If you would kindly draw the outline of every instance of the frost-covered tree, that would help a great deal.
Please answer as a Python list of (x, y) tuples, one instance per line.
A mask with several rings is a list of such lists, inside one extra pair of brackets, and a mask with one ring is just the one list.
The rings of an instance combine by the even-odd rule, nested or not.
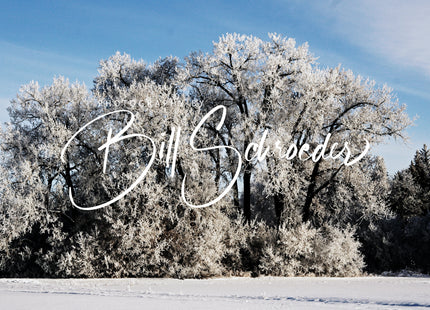
[(386, 199), (386, 205), (392, 210), (385, 216), (372, 216), (368, 222), (368, 229), (361, 224), (358, 233), (363, 246), (362, 251), (365, 256), (370, 271), (375, 272), (387, 270), (395, 271), (407, 268), (426, 272), (430, 270), (428, 256), (430, 252), (429, 241), (429, 225), (430, 215), (427, 202), (429, 193), (428, 184), (425, 180), (428, 175), (428, 163), (429, 155), (425, 145), (421, 150), (418, 150), (408, 169), (397, 172), (391, 181), (388, 191), (383, 191), (387, 194), (377, 195)]
[[(264, 41), (256, 37), (234, 34), (226, 34), (216, 43), (212, 53), (191, 53), (179, 74), (179, 78), (192, 95), (203, 103), (203, 109), (210, 109), (214, 102), (227, 106), (231, 116), (220, 141), (226, 145), (235, 145), (243, 154), (249, 142), (258, 142), (265, 129), (269, 131), (273, 138), (266, 138), (267, 146), (279, 139), (282, 145), (296, 144), (299, 148), (306, 144), (312, 148), (323, 143), (327, 137), (331, 136), (328, 148), (337, 142), (337, 152), (347, 140), (354, 156), (363, 151), (366, 139), (371, 144), (379, 143), (385, 136), (403, 137), (403, 130), (410, 123), (403, 107), (399, 106), (390, 89), (386, 87), (377, 88), (374, 82), (362, 78), (339, 68), (322, 69), (317, 66), (306, 44), (297, 47), (293, 39), (274, 34), (269, 35), (270, 41)], [(242, 178), (242, 202), (245, 217), (249, 220), (251, 216), (251, 197), (252, 179), (264, 174), (263, 184), (269, 189), (265, 193), (272, 198), (278, 219), (280, 218), (285, 205), (301, 204), (303, 221), (313, 220), (314, 204), (319, 193), (335, 180), (338, 175), (345, 167), (340, 161), (328, 162), (320, 158), (314, 162), (310, 160), (300, 163), (266, 157), (261, 164), (262, 172), (256, 161), (244, 162)], [(222, 168), (214, 161), (218, 170)]]
[(421, 207), (423, 213), (430, 211), (430, 151), (424, 143), (423, 148), (417, 151), (413, 160), (410, 165), (409, 169), (413, 178), (415, 182), (420, 188), (421, 193), (420, 194), (422, 206)]
[(386, 203), (389, 189), (389, 181), (388, 176), (383, 159), (379, 157), (368, 156), (358, 164), (356, 169), (344, 169), (333, 182), (322, 191), (318, 203), (319, 208), (316, 211), (316, 220), (322, 225), (325, 223), (331, 223), (345, 227), (346, 225), (367, 226), (378, 219), (390, 217), (391, 213)]
[(146, 79), (154, 81), (157, 85), (172, 85), (176, 74), (178, 59), (173, 57), (169, 57), (157, 60), (154, 64), (148, 64), (141, 60), (137, 61), (131, 58), (130, 55), (124, 54), (117, 53), (106, 60), (101, 60), (99, 66), (99, 74), (94, 80), (94, 92), (106, 100), (116, 100), (120, 90), (129, 87), (134, 83), (138, 82), (142, 82)]
[(430, 210), (430, 151), (428, 150), (425, 144), (423, 148), (417, 151), (408, 169), (397, 172), (393, 179), (390, 197), (390, 204), (393, 210), (400, 215), (405, 217), (426, 215)]
[(23, 86), (9, 109), (10, 121), (0, 135), (0, 145), (2, 157), (1, 164), (4, 173), (1, 185), (2, 197), (1, 201), (2, 247), (9, 258), (18, 260), (13, 264), (5, 262), (11, 273), (25, 271), (27, 275), (34, 275), (41, 272), (33, 269), (39, 265), (34, 261), (41, 261), (43, 255), (47, 254), (53, 243), (61, 243), (65, 236), (63, 232), (71, 222), (67, 220), (71, 211), (66, 194), (71, 175), (82, 166), (63, 165), (57, 156), (66, 142), (79, 126), (97, 115), (97, 105), (90, 98), (85, 86), (80, 84), (72, 84), (62, 78), (56, 78), (52, 85), (41, 88), (34, 82)]
[[(24, 86), (10, 108), (11, 121), (1, 133), (2, 163), (0, 212), (2, 227), (0, 238), (0, 273), (7, 276), (64, 276), (68, 277), (147, 276), (201, 277), (242, 271), (240, 248), (246, 247), (246, 236), (239, 216), (233, 222), (228, 201), (211, 208), (199, 210), (189, 209), (181, 200), (181, 181), (187, 173), (187, 200), (197, 204), (205, 197), (216, 195), (216, 187), (210, 170), (205, 169), (208, 156), (183, 147), (186, 139), (201, 117), (198, 110), (183, 95), (179, 95), (172, 86), (151, 78), (154, 72), (148, 69), (148, 76), (141, 79), (132, 79), (128, 86), (114, 87), (115, 99), (100, 91), (96, 83), (95, 94), (91, 94), (83, 85), (72, 84), (62, 78), (55, 79), (52, 85), (41, 88), (35, 83)], [(77, 135), (78, 130), (98, 117), (119, 109), (131, 111), (136, 117), (128, 132), (143, 134), (153, 138), (154, 145), (143, 139), (128, 139), (110, 146), (105, 174), (103, 170), (105, 152), (97, 148), (105, 143), (110, 131), (114, 137), (130, 120), (128, 113), (115, 113), (93, 122)], [(70, 192), (75, 205), (85, 209), (108, 201), (119, 194), (134, 182), (144, 168), (150, 164), (154, 157), (147, 176), (132, 192), (115, 204), (99, 210), (87, 211), (74, 208), (68, 197)], [(169, 140), (179, 136), (181, 151), (176, 157), (167, 155)], [(116, 55), (104, 63), (115, 67), (113, 62), (124, 59)], [(63, 162), (60, 155), (66, 143), (73, 135), (75, 137), (65, 150)], [(104, 72), (114, 76), (115, 72), (101, 70), (101, 75), (95, 80), (102, 81)], [(151, 66), (157, 72), (166, 73), (155, 66)], [(181, 135), (174, 135), (173, 130), (181, 131)], [(159, 155), (164, 145), (164, 156)]]

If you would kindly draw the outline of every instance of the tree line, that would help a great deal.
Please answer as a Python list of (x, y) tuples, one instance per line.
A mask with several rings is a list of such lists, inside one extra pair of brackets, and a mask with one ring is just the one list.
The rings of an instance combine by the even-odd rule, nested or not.
[[(418, 152), (409, 168), (389, 178), (382, 159), (370, 155), (351, 166), (344, 165), (345, 153), (337, 160), (285, 160), (268, 156), (261, 160), (243, 161), (237, 178), (238, 157), (233, 152), (244, 154), (248, 145), (258, 142), (264, 132), (270, 132), (263, 143), (274, 150), (277, 144), (316, 147), (330, 138), (328, 148), (340, 154), (346, 140), (352, 156), (358, 156), (363, 149), (363, 140), (375, 146), (387, 137), (405, 138), (404, 131), (411, 122), (390, 88), (376, 84), (339, 67), (321, 68), (306, 45), (296, 46), (295, 40), (271, 33), (267, 41), (251, 36), (227, 34), (218, 39), (210, 53), (192, 52), (182, 61), (174, 57), (160, 59), (152, 64), (134, 60), (129, 55), (118, 53), (101, 62), (91, 90), (79, 83), (71, 84), (64, 78), (55, 78), (52, 84), (41, 88), (36, 81), (23, 86), (9, 108), (10, 122), (1, 130), (0, 271), (1, 276), (97, 277), (153, 276), (158, 277), (204, 277), (218, 275), (302, 275), (306, 274), (344, 276), (359, 275), (365, 270), (375, 272), (392, 269), (411, 268), (428, 272), (429, 234), (429, 152), (426, 147)], [(117, 113), (93, 122), (98, 116), (119, 110), (128, 110), (136, 116), (127, 134), (140, 133), (154, 138), (154, 145), (143, 143), (141, 138), (124, 139), (110, 146), (108, 155), (100, 147), (124, 128), (129, 121), (128, 113)], [(121, 194), (150, 163), (145, 179), (122, 199), (105, 208), (89, 211), (74, 209), (69, 198), (71, 194), (77, 206), (90, 207), (108, 201)], [(189, 137), (203, 116), (220, 104), (227, 110), (224, 122), (219, 126), (219, 117), (209, 117), (195, 137), (195, 148), (187, 146)], [(197, 205), (213, 200), (231, 183), (230, 192), (214, 206), (198, 209), (189, 208), (181, 198), (181, 186), (186, 187), (186, 200)], [(167, 153), (177, 137), (180, 152), (175, 155)], [(60, 161), (60, 153), (71, 137), (79, 131), (64, 154), (64, 160)], [(155, 147), (166, 152), (153, 157)], [(222, 147), (196, 151), (214, 145)]]

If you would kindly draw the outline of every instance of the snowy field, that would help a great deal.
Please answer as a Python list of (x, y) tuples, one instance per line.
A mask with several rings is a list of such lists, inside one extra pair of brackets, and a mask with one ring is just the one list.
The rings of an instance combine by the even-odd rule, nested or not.
[(168, 309), (172, 310), (185, 309), (408, 309), (430, 309), (430, 278), (373, 277), (353, 278), (288, 278), (262, 277), (260, 278), (224, 278), (204, 280), (144, 279), (76, 279), (72, 280), (38, 279), (0, 279), (0, 309), (110, 309)]

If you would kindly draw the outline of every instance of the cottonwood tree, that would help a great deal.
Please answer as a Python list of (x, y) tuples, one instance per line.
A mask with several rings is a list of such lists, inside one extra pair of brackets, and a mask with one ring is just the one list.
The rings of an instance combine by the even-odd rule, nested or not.
[[(0, 272), (5, 275), (36, 276), (163, 276), (190, 277), (222, 274), (226, 270), (221, 260), (228, 259), (240, 267), (240, 248), (246, 236), (241, 229), (227, 214), (228, 201), (213, 208), (192, 211), (181, 200), (181, 182), (187, 173), (186, 197), (191, 203), (200, 204), (205, 197), (217, 196), (217, 190), (210, 170), (204, 169), (209, 156), (184, 147), (191, 131), (201, 117), (185, 96), (178, 94), (173, 86), (146, 78), (131, 80), (128, 86), (113, 87), (115, 97), (102, 93), (91, 94), (82, 84), (72, 84), (59, 77), (51, 85), (41, 88), (35, 83), (24, 86), (10, 108), (11, 121), (1, 135), (2, 161), (2, 182), (0, 188), (3, 197), (0, 203), (2, 226), (0, 241)], [(106, 170), (103, 174), (105, 151), (98, 148), (106, 142), (110, 131), (113, 137), (130, 121), (130, 113), (107, 114), (119, 109), (131, 111), (135, 116), (135, 121), (126, 133), (143, 134), (153, 139), (154, 145), (146, 138), (135, 137), (110, 145)], [(147, 175), (129, 194), (114, 205), (91, 211), (84, 210), (111, 200), (129, 187), (151, 162), (154, 158)], [(181, 148), (175, 163), (173, 153), (167, 161), (168, 146), (171, 135)], [(66, 144), (72, 136), (62, 161), (60, 157)], [(73, 198), (75, 206), (70, 203), (69, 192)], [(92, 121), (105, 113), (105, 117)], [(79, 129), (84, 130), (75, 136)], [(158, 156), (163, 149), (164, 155)]]
[[(90, 98), (85, 86), (81, 84), (71, 84), (63, 78), (55, 78), (52, 85), (41, 88), (36, 82), (23, 86), (9, 109), (10, 122), (6, 124), (0, 135), (0, 145), (2, 157), (1, 165), (5, 172), (3, 181), (1, 185), (2, 197), (1, 201), (3, 237), (6, 252), (10, 252), (10, 257), (21, 257), (22, 261), (33, 262), (46, 253), (50, 246), (51, 241), (61, 243), (64, 236), (62, 229), (71, 221), (62, 222), (70, 211), (67, 201), (67, 187), (71, 174), (82, 167), (67, 165), (63, 166), (58, 156), (63, 146), (73, 133), (78, 130), (79, 125), (89, 120), (97, 114), (97, 105)], [(11, 264), (10, 271), (13, 275), (13, 267), (26, 271), (30, 276), (38, 264)], [(56, 238), (47, 238), (48, 232)], [(9, 242), (15, 242), (14, 247)]]
[[(188, 57), (180, 77), (190, 87), (197, 98), (204, 103), (211, 101), (214, 93), (229, 110), (231, 123), (226, 127), (222, 141), (227, 145), (233, 145), (244, 154), (249, 143), (254, 141), (256, 136), (273, 125), (273, 117), (277, 112), (275, 108), (276, 102), (270, 98), (278, 93), (278, 89), (288, 88), (291, 96), (294, 82), (300, 80), (299, 76), (310, 70), (310, 64), (313, 60), (305, 45), (296, 49), (294, 39), (287, 40), (277, 36), (272, 36), (272, 41), (266, 43), (255, 37), (228, 34), (222, 37), (219, 42), (214, 44), (214, 49), (212, 54), (193, 53)], [(255, 166), (255, 162), (244, 162), (242, 180), (243, 186), (243, 211), (247, 220), (251, 220), (251, 181)], [(275, 195), (275, 203), (278, 211), (283, 198)], [(209, 100), (204, 98), (209, 95)]]
[[(203, 203), (202, 197), (213, 197), (216, 193), (209, 184), (219, 184), (219, 176), (214, 178), (211, 169), (207, 169), (207, 163), (211, 161), (206, 153), (192, 151), (189, 145), (189, 137), (203, 115), (198, 105), (183, 94), (179, 93), (173, 82), (176, 75), (177, 58), (166, 58), (158, 61), (149, 66), (142, 61), (132, 60), (129, 55), (118, 53), (108, 59), (100, 62), (99, 75), (95, 78), (93, 93), (104, 106), (107, 111), (112, 111), (120, 109), (125, 109), (136, 112), (137, 124), (141, 124), (134, 130), (147, 134), (157, 142), (158, 153), (164, 142), (164, 157), (159, 159), (159, 153), (151, 169), (157, 171), (157, 182), (161, 184), (167, 184), (167, 189), (173, 191), (169, 196), (180, 196), (177, 192), (186, 174), (191, 174), (187, 178), (188, 183), (193, 183), (193, 178), (196, 173), (202, 177), (200, 183), (206, 183), (206, 193), (194, 201)], [(167, 153), (175, 149), (168, 150), (170, 136), (174, 139), (173, 142), (178, 144), (179, 150), (174, 162), (167, 162)], [(196, 137), (195, 144), (199, 145), (201, 140), (211, 140), (212, 136), (202, 130)], [(160, 96), (160, 91), (156, 91), (161, 89), (164, 95)], [(190, 171), (190, 163), (195, 167)], [(190, 189), (189, 193), (197, 193)], [(180, 139), (176, 143), (176, 136)], [(173, 154), (170, 158), (173, 161)]]
[(121, 89), (125, 89), (129, 87), (134, 83), (144, 82), (146, 80), (150, 80), (159, 85), (172, 85), (176, 74), (178, 59), (173, 57), (168, 57), (158, 60), (152, 64), (147, 64), (142, 60), (136, 61), (129, 56), (131, 55), (118, 53), (105, 60), (101, 60), (99, 64), (98, 75), (94, 80), (94, 85), (93, 92), (106, 101), (115, 101), (117, 98)]
[[(249, 142), (256, 142), (265, 129), (271, 130), (277, 139), (272, 139), (273, 144), (278, 139), (282, 145), (296, 144), (298, 148), (306, 144), (314, 147), (331, 135), (329, 147), (338, 142), (338, 152), (347, 140), (353, 157), (363, 151), (366, 139), (371, 144), (379, 143), (385, 136), (403, 137), (403, 131), (410, 122), (403, 107), (399, 106), (390, 89), (386, 87), (377, 88), (374, 82), (365, 80), (349, 71), (333, 68), (321, 69), (315, 64), (313, 56), (309, 53), (307, 45), (297, 46), (293, 39), (270, 34), (267, 42), (255, 37), (235, 34), (226, 34), (215, 44), (212, 53), (192, 53), (186, 58), (186, 62), (179, 75), (179, 79), (192, 95), (211, 108), (214, 100), (227, 106), (231, 115), (229, 123), (221, 134), (220, 143), (227, 145), (235, 145), (243, 154)], [(332, 182), (345, 167), (340, 161), (328, 162), (323, 160), (287, 163), (283, 160), (267, 157), (261, 165), (265, 178), (264, 184), (272, 190), (271, 196), (279, 220), (284, 206), (294, 204), (298, 197), (290, 198), (292, 189), (295, 193), (301, 192), (299, 199), (302, 209), (302, 221), (312, 220), (312, 206), (318, 194)], [(243, 185), (242, 196), (243, 211), (247, 220), (251, 220), (251, 192), (253, 175), (259, 175), (257, 161), (245, 162), (241, 181)], [(214, 160), (215, 169), (220, 169), (220, 165)], [(267, 142), (270, 146), (270, 137)]]

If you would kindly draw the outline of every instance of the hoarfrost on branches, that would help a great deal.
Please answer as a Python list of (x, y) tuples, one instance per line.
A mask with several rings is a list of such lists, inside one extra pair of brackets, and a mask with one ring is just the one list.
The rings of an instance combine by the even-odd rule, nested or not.
[[(340, 276), (361, 274), (364, 264), (359, 242), (364, 244), (364, 254), (372, 252), (371, 238), (384, 235), (384, 231), (376, 229), (383, 219), (392, 219), (394, 215), (386, 206), (387, 176), (382, 159), (367, 157), (352, 166), (342, 164), (347, 155), (341, 151), (347, 140), (352, 159), (362, 153), (364, 140), (373, 145), (389, 136), (402, 138), (410, 120), (388, 87), (378, 87), (372, 82), (341, 68), (320, 68), (306, 45), (297, 46), (294, 40), (274, 33), (265, 41), (253, 36), (226, 34), (215, 43), (212, 53), (191, 53), (183, 62), (174, 57), (159, 59), (153, 64), (133, 60), (129, 55), (117, 53), (101, 63), (91, 91), (79, 83), (71, 84), (64, 78), (55, 78), (52, 84), (41, 88), (36, 82), (23, 86), (9, 109), (11, 120), (1, 132), (0, 243), (0, 275), (9, 276), (97, 277), (198, 277), (253, 274), (300, 275), (307, 274)], [(255, 148), (248, 149), (250, 160), (242, 160), (242, 167), (234, 149), (244, 157), (249, 145), (257, 145), (265, 135), (264, 148), (283, 153), (292, 145), (308, 154), (327, 141), (327, 152), (341, 153), (338, 160), (301, 160), (297, 157), (287, 161), (271, 154), (257, 158)], [(110, 113), (117, 110), (128, 110), (136, 117), (128, 132), (143, 134), (152, 138), (155, 145), (145, 143), (137, 137), (118, 141), (110, 146), (106, 166), (104, 159), (107, 153), (99, 149), (109, 135), (114, 136), (123, 129), (128, 120), (127, 113)], [(103, 209), (84, 211), (71, 207), (69, 191), (77, 204), (85, 208), (109, 201), (130, 186), (148, 164), (152, 164), (144, 180), (124, 197)], [(209, 117), (195, 136), (195, 148), (190, 147), (189, 138), (204, 115), (221, 104), (227, 111), (224, 123), (218, 127), (219, 117)], [(232, 188), (225, 197), (209, 208), (191, 209), (181, 199), (181, 186), (185, 177), (185, 197), (191, 204), (202, 205), (215, 199), (232, 182)], [(70, 138), (84, 126), (98, 117), (109, 113), (108, 117), (93, 122), (75, 137), (60, 161), (60, 153)], [(175, 156), (167, 151), (176, 138), (179, 146)], [(234, 182), (236, 170), (240, 169), (239, 179)], [(204, 151), (200, 148), (222, 146)]]

